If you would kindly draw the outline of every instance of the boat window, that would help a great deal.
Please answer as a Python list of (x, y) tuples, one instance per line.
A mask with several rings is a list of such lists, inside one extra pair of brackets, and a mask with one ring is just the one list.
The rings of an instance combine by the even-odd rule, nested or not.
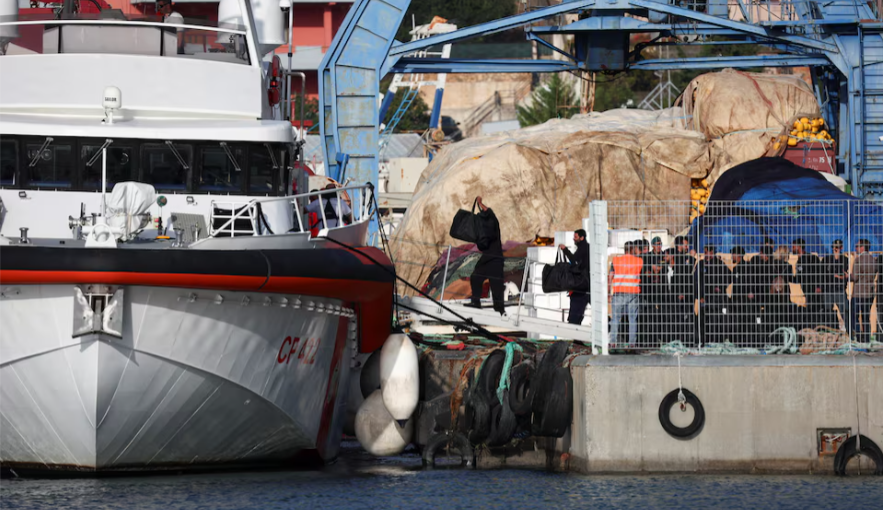
[[(133, 180), (132, 169), (133, 148), (129, 147), (119, 147), (112, 145), (107, 148), (107, 191), (111, 191), (115, 183)], [(102, 170), (102, 158), (99, 154), (102, 144), (81, 145), (81, 161), (83, 162), (82, 187), (89, 190), (95, 190), (100, 189)], [(91, 166), (87, 164), (97, 156)]]
[(14, 140), (0, 140), (0, 185), (7, 185), (12, 186), (16, 184), (16, 176), (19, 163), (18, 158), (18, 142)]
[(220, 145), (213, 147), (201, 147), (200, 152), (200, 169), (197, 191), (237, 193), (242, 192), (242, 180), (244, 179), (242, 169), (245, 162), (245, 146)]
[(278, 155), (274, 151), (274, 146), (270, 144), (253, 145), (249, 153), (249, 194), (273, 194), (274, 190), (273, 185), (274, 177), (278, 172)]
[(71, 144), (54, 142), (49, 143), (45, 142), (39, 143), (29, 143), (26, 147), (26, 154), (28, 161), (28, 182), (30, 186), (44, 188), (70, 188), (72, 184), (72, 178), (76, 161), (76, 154)]
[[(207, 16), (195, 17), (188, 16), (173, 26), (154, 16), (146, 16), (139, 14), (124, 14), (118, 11), (106, 10), (100, 14), (78, 13), (71, 18), (53, 19), (56, 15), (43, 13), (19, 15), (19, 21), (29, 21), (35, 24), (19, 27), (12, 36), (5, 39), (0, 52), (0, 58), (6, 55), (41, 54), (111, 54), (151, 56), (220, 62), (243, 65), (249, 64), (248, 47), (244, 34), (228, 32), (232, 30), (244, 32), (246, 27), (227, 21), (219, 28), (217, 21), (208, 21)], [(126, 20), (138, 22), (127, 25)], [(77, 23), (87, 19), (91, 23)], [(187, 29), (179, 25), (191, 25)]]
[(169, 143), (161, 144), (142, 144), (142, 158), (141, 162), (142, 176), (140, 181), (154, 186), (157, 191), (168, 192), (186, 192), (189, 169), (192, 161), (192, 145), (177, 143)]

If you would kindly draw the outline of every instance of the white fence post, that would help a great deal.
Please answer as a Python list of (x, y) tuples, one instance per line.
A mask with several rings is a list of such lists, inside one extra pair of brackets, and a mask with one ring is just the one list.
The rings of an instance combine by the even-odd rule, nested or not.
[[(452, 245), (449, 245), (447, 252), (447, 255), (444, 269), (443, 278), (443, 284), (439, 300), (440, 304), (444, 301), (444, 297), (446, 289), (448, 270), (451, 253), (452, 249)], [(442, 312), (441, 305), (437, 311)]]
[(590, 203), (589, 220), (590, 252), (591, 300), (593, 351), (597, 355), (599, 344), (603, 355), (609, 355), (608, 292), (607, 284), (608, 268), (608, 255), (607, 251), (608, 239), (607, 201), (594, 201)]

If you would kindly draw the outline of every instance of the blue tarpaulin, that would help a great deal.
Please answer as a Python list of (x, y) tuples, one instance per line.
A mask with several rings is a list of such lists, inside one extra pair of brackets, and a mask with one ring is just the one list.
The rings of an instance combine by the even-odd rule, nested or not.
[(748, 253), (758, 252), (767, 237), (772, 239), (776, 246), (790, 246), (796, 238), (806, 242), (807, 251), (822, 254), (830, 253), (832, 243), (839, 238), (845, 245), (845, 251), (852, 251), (858, 239), (867, 239), (871, 245), (871, 251), (883, 250), (883, 207), (878, 203), (862, 200), (841, 191), (816, 171), (805, 169), (781, 158), (762, 158), (736, 166), (724, 173), (715, 184), (704, 215), (693, 221), (690, 231), (690, 238), (700, 251), (708, 244), (714, 245), (719, 252), (729, 252), (734, 246), (740, 246)]

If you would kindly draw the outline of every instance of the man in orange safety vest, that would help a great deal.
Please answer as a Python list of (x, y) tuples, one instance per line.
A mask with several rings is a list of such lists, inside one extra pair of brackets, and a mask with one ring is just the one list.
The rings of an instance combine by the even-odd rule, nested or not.
[(627, 242), (625, 246), (625, 254), (614, 258), (612, 262), (608, 280), (608, 284), (612, 298), (612, 317), (610, 333), (610, 345), (616, 345), (620, 319), (623, 313), (628, 313), (629, 325), (628, 348), (634, 348), (636, 343), (638, 330), (638, 318), (641, 274), (643, 266), (643, 260), (638, 256), (641, 246), (634, 242)]

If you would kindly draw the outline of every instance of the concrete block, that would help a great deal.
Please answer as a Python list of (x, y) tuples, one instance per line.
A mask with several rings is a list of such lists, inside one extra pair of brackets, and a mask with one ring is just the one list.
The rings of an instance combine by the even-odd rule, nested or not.
[[(883, 446), (883, 357), (856, 357), (856, 385), (851, 357), (842, 356), (743, 356), (689, 357), (681, 359), (681, 382), (702, 400), (706, 416), (705, 426), (694, 439), (682, 440), (671, 437), (662, 429), (658, 419), (659, 404), (665, 395), (678, 387), (677, 359), (663, 356), (579, 357), (574, 363), (574, 419), (571, 450), (571, 469), (584, 472), (646, 471), (761, 472), (832, 473), (833, 457), (818, 455), (818, 428), (851, 428), (854, 434), (859, 423), (863, 434)], [(855, 410), (856, 387), (860, 405), (858, 421)]]

